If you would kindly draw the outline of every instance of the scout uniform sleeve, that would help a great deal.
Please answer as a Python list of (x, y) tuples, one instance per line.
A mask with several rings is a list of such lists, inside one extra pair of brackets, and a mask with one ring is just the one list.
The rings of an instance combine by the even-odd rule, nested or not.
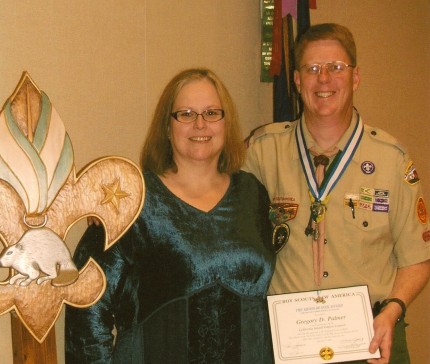
[(421, 183), (417, 172), (412, 161), (407, 154), (404, 154), (402, 160), (398, 162), (400, 166), (398, 189), (395, 194), (397, 211), (392, 216), (393, 221), (391, 221), (392, 231), (395, 244), (394, 251), (397, 260), (397, 264), (399, 268), (422, 262), (430, 258), (430, 234), (428, 216), (423, 196)]
[(277, 123), (270, 123), (262, 126), (253, 131), (246, 141), (248, 147), (245, 162), (242, 169), (252, 173), (265, 185), (268, 190), (270, 185), (269, 181), (274, 182), (270, 179), (273, 178), (272, 174), (276, 175), (277, 163), (277, 154), (279, 151), (279, 138), (286, 133), (290, 134), (292, 129), (291, 126), (294, 125), (290, 122), (282, 122)]
[(262, 175), (260, 166), (259, 155), (258, 151), (259, 147), (254, 143), (260, 136), (265, 134), (265, 129), (266, 125), (264, 125), (252, 131), (250, 135), (246, 140), (247, 148), (247, 152), (245, 162), (242, 168), (243, 170), (251, 173), (255, 175), (260, 182), (262, 182)]

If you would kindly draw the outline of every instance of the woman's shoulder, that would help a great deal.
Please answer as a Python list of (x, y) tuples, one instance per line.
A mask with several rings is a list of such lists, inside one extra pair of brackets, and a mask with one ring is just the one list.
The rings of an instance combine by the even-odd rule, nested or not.
[(252, 192), (267, 195), (267, 191), (263, 184), (256, 178), (254, 174), (241, 170), (240, 171), (232, 175), (232, 179), (237, 186), (242, 190)]
[(258, 186), (263, 186), (259, 180), (255, 177), (255, 175), (250, 172), (244, 171), (245, 170), (241, 170), (232, 175), (237, 181), (237, 183), (248, 184)]
[(158, 178), (156, 174), (153, 172), (149, 170), (145, 170), (147, 171), (143, 171), (143, 175), (145, 183), (146, 184), (152, 184), (156, 182)]

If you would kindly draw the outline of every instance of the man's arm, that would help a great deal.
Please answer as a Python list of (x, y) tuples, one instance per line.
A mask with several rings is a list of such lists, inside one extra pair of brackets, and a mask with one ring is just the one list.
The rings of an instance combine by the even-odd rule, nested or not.
[[(398, 319), (402, 314), (402, 308), (397, 302), (390, 302), (384, 307), (374, 321), (374, 329), (375, 333), (369, 348), (370, 352), (375, 352), (378, 347), (381, 349), (381, 359), (370, 359), (367, 363), (378, 364), (384, 364), (389, 362), (393, 337), (394, 327)], [(397, 298), (401, 300), (408, 306), (418, 295), (423, 289), (427, 283), (430, 277), (430, 259), (420, 263), (398, 269), (395, 281), (391, 292), (389, 298)]]

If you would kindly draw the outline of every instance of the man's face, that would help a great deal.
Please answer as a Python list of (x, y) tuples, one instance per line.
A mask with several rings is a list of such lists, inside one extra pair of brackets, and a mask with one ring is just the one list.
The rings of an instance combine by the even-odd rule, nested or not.
[(330, 119), (337, 117), (343, 119), (352, 110), (353, 104), (353, 93), (358, 87), (360, 78), (358, 67), (346, 67), (342, 72), (330, 72), (326, 67), (322, 67), (320, 73), (312, 74), (306, 72), (304, 65), (319, 64), (323, 65), (329, 62), (340, 61), (351, 65), (351, 61), (347, 53), (337, 40), (322, 40), (310, 42), (306, 47), (298, 71), (296, 70), (294, 74), (294, 80), (304, 103), (306, 120), (310, 119), (319, 120)]

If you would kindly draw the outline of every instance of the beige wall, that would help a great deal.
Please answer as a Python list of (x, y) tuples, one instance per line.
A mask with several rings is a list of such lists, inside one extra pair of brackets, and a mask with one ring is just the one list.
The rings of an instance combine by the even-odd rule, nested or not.
[[(140, 148), (157, 99), (166, 82), (180, 69), (193, 66), (207, 66), (216, 71), (224, 80), (237, 103), (245, 135), (256, 126), (271, 121), (271, 85), (259, 83), (259, 0), (185, 0), (125, 0), (78, 0), (70, 1), (2, 0), (0, 16), (0, 104), (11, 95), (23, 71), (27, 70), (38, 86), (47, 93), (62, 118), (71, 137), (75, 152), (75, 164), (78, 170), (92, 160), (105, 155), (121, 155), (138, 162)], [(424, 183), (426, 197), (430, 199), (430, 171), (427, 161), (430, 149), (426, 138), (430, 131), (430, 4), (429, 0), (318, 0), (318, 10), (311, 12), (311, 23), (331, 21), (343, 23), (353, 31), (358, 45), (362, 82), (356, 96), (356, 105), (367, 122), (387, 129), (406, 145), (413, 156)], [(430, 286), (409, 309), (409, 340), (414, 364), (429, 363), (430, 317), (428, 313)], [(0, 316), (0, 363), (12, 363), (9, 316)], [(63, 317), (56, 325), (59, 363), (63, 363)], [(72, 236), (67, 240), (73, 250), (76, 238)]]

